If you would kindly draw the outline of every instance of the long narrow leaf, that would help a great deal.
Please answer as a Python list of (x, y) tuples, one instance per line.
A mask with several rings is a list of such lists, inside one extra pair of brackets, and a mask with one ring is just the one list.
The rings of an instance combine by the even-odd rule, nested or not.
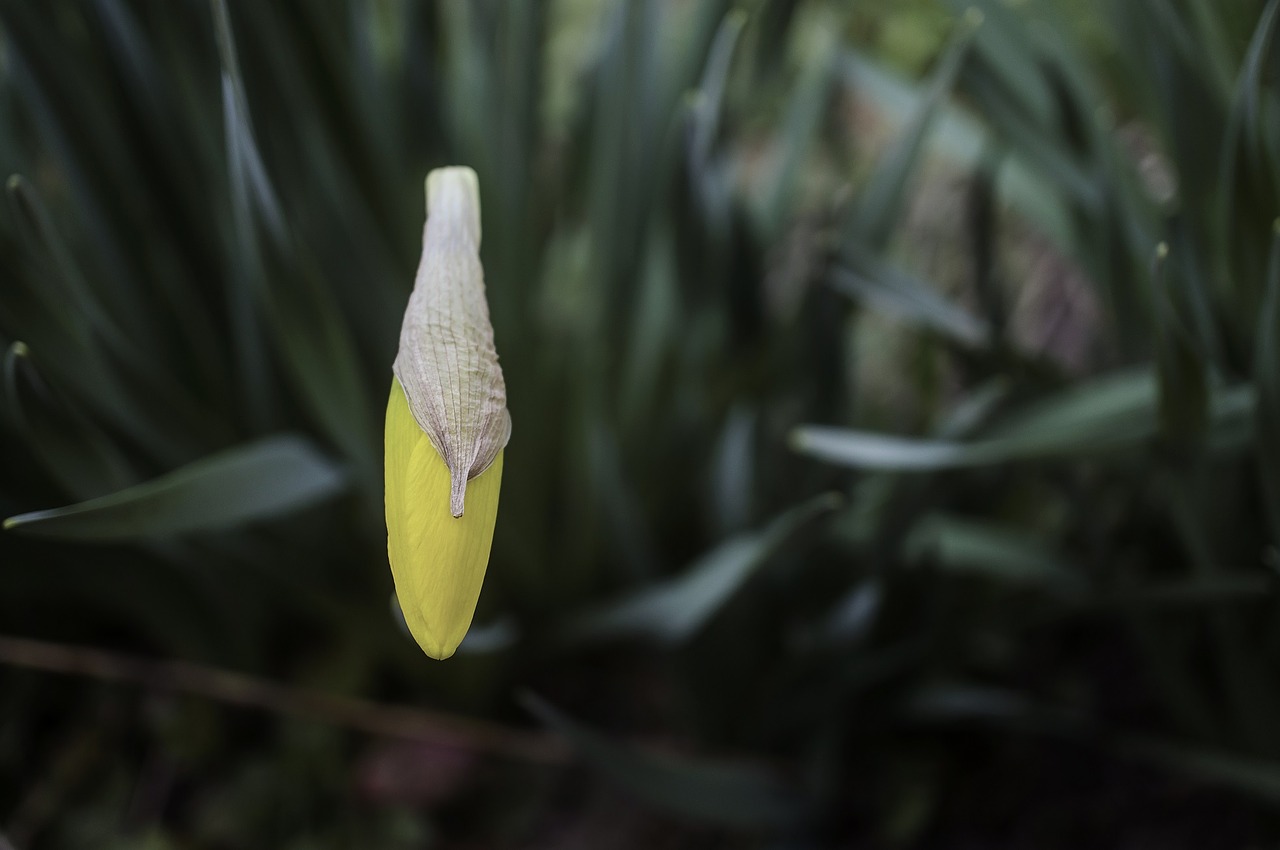
[[(791, 444), (796, 451), (844, 466), (866, 469), (922, 471), (987, 465), (1015, 460), (1075, 457), (1133, 448), (1148, 442), (1159, 430), (1155, 376), (1146, 370), (1098, 378), (1030, 407), (990, 429), (985, 438), (968, 442), (908, 438), (823, 426), (803, 426), (792, 431)], [(1217, 445), (1233, 449), (1243, 433), (1248, 432), (1255, 405), (1252, 387), (1239, 386), (1216, 390), (1211, 399), (1210, 426)]]
[(1083, 578), (1064, 559), (1034, 536), (1003, 526), (937, 514), (923, 519), (904, 542), (904, 553), (909, 559), (930, 561), (942, 570), (990, 577), (1006, 583), (1037, 586), (1068, 592), (1084, 590)]
[(685, 642), (700, 630), (756, 570), (794, 534), (814, 519), (837, 508), (842, 501), (836, 494), (827, 494), (795, 508), (780, 516), (761, 531), (732, 538), (705, 555), (680, 576), (586, 613), (570, 625), (567, 631), (574, 638), (602, 638), (632, 636), (647, 636), (669, 645)]
[(341, 492), (347, 480), (343, 471), (316, 451), (310, 443), (299, 437), (281, 436), (230, 449), (139, 485), (105, 496), (70, 506), (17, 515), (4, 520), (4, 529), (35, 535), (72, 540), (120, 540), (214, 530), (272, 517), (311, 505)]
[(982, 15), (972, 9), (962, 16), (917, 109), (901, 132), (899, 137), (876, 165), (867, 186), (863, 189), (847, 225), (845, 235), (846, 242), (881, 248), (887, 243), (902, 209), (910, 176), (915, 170), (937, 113), (952, 91), (977, 32), (981, 28)]
[(927, 284), (881, 261), (861, 257), (856, 268), (835, 268), (829, 278), (833, 287), (875, 309), (898, 316), (947, 336), (966, 346), (972, 347), (986, 345), (990, 335), (989, 327), (984, 321), (947, 300)]
[(1264, 300), (1255, 337), (1254, 368), (1253, 379), (1257, 394), (1256, 425), (1256, 448), (1259, 458), (1259, 476), (1265, 501), (1272, 540), (1280, 542), (1280, 417), (1280, 218), (1273, 227), (1272, 247)]

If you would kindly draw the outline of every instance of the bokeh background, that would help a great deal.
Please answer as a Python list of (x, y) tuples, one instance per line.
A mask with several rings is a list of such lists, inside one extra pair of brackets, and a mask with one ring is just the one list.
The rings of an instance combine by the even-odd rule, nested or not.
[[(831, 0), (272, 0), (0, 0), (0, 166), (9, 178), (0, 228), (0, 514), (10, 517), (0, 538), (0, 848), (46, 848), (1245, 848), (1280, 842), (1280, 120), (1279, 0), (1077, 0), (846, 2)], [(473, 631), (455, 659), (433, 663), (408, 639), (393, 603), (381, 514), (381, 421), (400, 322), (420, 248), (425, 173), (463, 163), (480, 173), (487, 289), (514, 420), (492, 560)]]

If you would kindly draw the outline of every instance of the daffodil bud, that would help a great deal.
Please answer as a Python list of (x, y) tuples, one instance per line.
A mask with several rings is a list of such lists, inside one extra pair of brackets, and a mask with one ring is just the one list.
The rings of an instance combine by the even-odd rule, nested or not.
[(481, 231), (478, 180), (471, 168), (451, 167), (431, 171), (426, 180), (427, 211), (422, 258), (402, 326), (386, 419), (385, 442), (385, 500), (389, 557), (398, 599), (411, 633), (429, 656), (442, 659), (451, 656), (470, 626), (488, 561), (496, 516), (504, 448), (510, 436), (511, 424), (487, 306), (479, 249)]

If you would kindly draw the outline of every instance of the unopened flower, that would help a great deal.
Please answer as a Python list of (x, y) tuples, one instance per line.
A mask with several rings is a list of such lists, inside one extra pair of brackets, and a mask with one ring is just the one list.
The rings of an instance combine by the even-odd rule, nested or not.
[(503, 378), (494, 344), (479, 254), (481, 231), (478, 180), (472, 168), (452, 167), (433, 170), (426, 179), (427, 220), (424, 231), (422, 258), (402, 326), (385, 424), (385, 503), (389, 559), (400, 605), (410, 631), (427, 655), (443, 660), (453, 654), (470, 626), (488, 562), (496, 518), (504, 448), (512, 431)]

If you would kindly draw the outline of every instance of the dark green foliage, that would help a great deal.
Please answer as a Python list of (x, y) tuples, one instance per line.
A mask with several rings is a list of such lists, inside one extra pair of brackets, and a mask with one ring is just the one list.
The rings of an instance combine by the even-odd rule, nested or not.
[[(355, 793), (369, 759), (364, 739), (307, 722), (251, 720), (201, 703), (0, 668), (0, 830), (39, 847), (420, 846), (429, 841), (548, 847), (635, 833), (608, 846), (828, 846), (1209, 846), (1280, 839), (1280, 198), (1280, 0), (856, 4), (837, 2), (394, 0), (0, 0), (0, 154), (10, 204), (0, 220), (0, 513), (0, 632), (233, 667), (281, 682), (557, 730), (614, 791), (570, 770), (420, 753), (435, 790)], [(472, 641), (444, 665), (424, 659), (395, 625), (381, 516), (381, 421), (398, 331), (418, 255), (426, 171), (456, 162), (480, 173), (486, 282), (514, 422), (492, 561)], [(55, 788), (66, 808), (55, 819), (30, 787)]]

